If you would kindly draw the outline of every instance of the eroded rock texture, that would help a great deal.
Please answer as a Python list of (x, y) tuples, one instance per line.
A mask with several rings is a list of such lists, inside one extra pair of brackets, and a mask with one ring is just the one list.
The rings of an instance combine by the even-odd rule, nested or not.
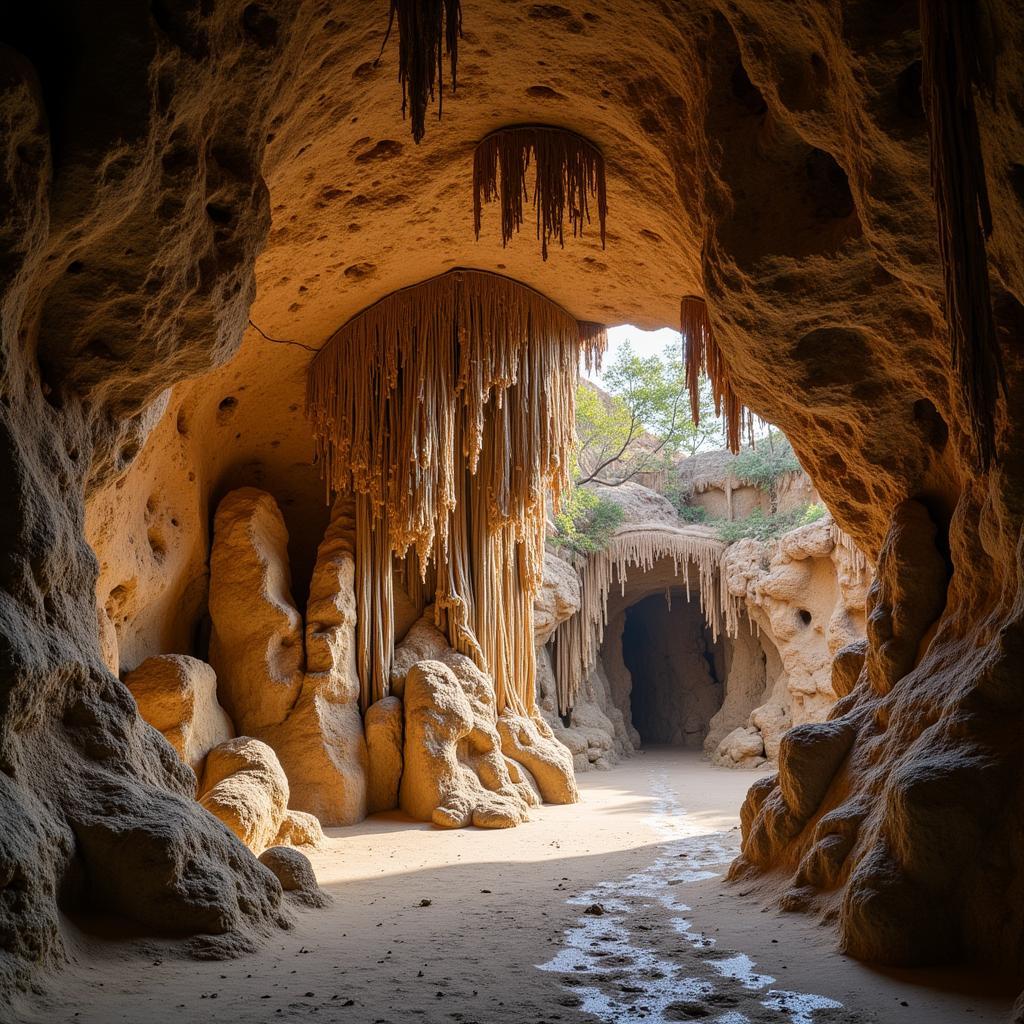
[(305, 626), (292, 598), (287, 530), (274, 497), (254, 487), (229, 492), (217, 509), (210, 570), (211, 660), (220, 670), (219, 690), (243, 732), (266, 742), (275, 753), (289, 780), (292, 808), (313, 814), (325, 825), (343, 825), (356, 823), (366, 815), (366, 752), (356, 667), (356, 620), (354, 582), (354, 509), (350, 499), (339, 499), (318, 552), (309, 589)]
[(781, 660), (781, 668), (763, 702), (751, 712), (748, 722), (723, 740), (715, 755), (718, 760), (749, 758), (759, 735), (766, 758), (776, 760), (782, 735), (792, 725), (825, 720), (840, 694), (833, 688), (832, 661), (841, 649), (862, 640), (865, 632), (864, 610), (870, 576), (850, 549), (837, 541), (829, 518), (786, 533), (776, 542), (764, 543), (750, 539), (741, 540), (727, 548), (722, 567), (730, 593), (742, 598), (748, 617)]
[(159, 655), (148, 659), (126, 676), (124, 682), (134, 697), (143, 719), (162, 733), (184, 762), (192, 768), (197, 778), (201, 777), (206, 756), (210, 750), (234, 736), (233, 724), (217, 700), (217, 681), (213, 668), (197, 659), (180, 655)]
[[(0, 991), (5, 992), (62, 955), (57, 892), (69, 908), (123, 915), (153, 929), (218, 935), (223, 949), (267, 930), (279, 917), (280, 885), (229, 832), (192, 802), (194, 775), (163, 738), (139, 719), (134, 702), (101, 658), (95, 602), (96, 560), (84, 539), (84, 494), (129, 467), (151, 426), (150, 405), (170, 386), (227, 360), (239, 344), (255, 289), (254, 262), (270, 227), (270, 208), (261, 169), (272, 99), (281, 86), (297, 3), (275, 5), (276, 36), (260, 46), (243, 45), (245, 3), (227, 2), (208, 14), (189, 9), (158, 22), (147, 5), (117, 10), (102, 3), (28, 6), (7, 13), (0, 52), (0, 446), (3, 552), (0, 558), (0, 872)], [(74, 45), (75, 60), (61, 56), (53, 25)]]
[[(583, 320), (674, 326), (680, 294), (703, 294), (739, 397), (783, 428), (836, 519), (880, 568), (865, 668), (828, 723), (803, 724), (780, 748), (780, 783), (754, 787), (746, 811), (745, 866), (796, 878), (793, 902), (839, 911), (840, 938), (853, 953), (896, 963), (969, 956), (1019, 968), (1024, 960), (1024, 900), (1015, 866), (1020, 825), (1022, 421), (1020, 334), (1024, 325), (1022, 19), (1015, 4), (990, 0), (979, 65), (997, 70), (977, 109), (994, 224), (987, 250), (997, 329), (1007, 369), (1008, 400), (996, 411), (996, 464), (986, 473), (973, 469), (974, 429), (950, 370), (920, 80), (919, 4), (775, 2), (607, 3), (586, 19), (562, 8), (481, 1), (467, 10), (457, 93), (417, 148), (400, 119), (391, 55), (374, 65), (386, 23), (378, 5), (297, 1), (133, 4), (12, 4), (0, 53), (0, 360), (0, 456), (6, 486), (0, 564), (0, 876), (3, 880), (2, 985), (60, 957), (58, 893), (67, 877), (89, 879), (76, 896), (131, 915), (123, 880), (144, 875), (160, 920), (237, 937), (274, 921), (280, 886), (229, 833), (190, 802), (192, 776), (111, 674), (115, 638), (132, 640), (121, 669), (172, 649), (157, 606), (174, 610), (174, 643), (191, 636), (203, 613), (207, 521), (220, 496), (243, 485), (272, 491), (281, 503), (295, 546), (296, 579), (309, 579), (326, 518), (300, 401), (308, 353), (353, 313), (386, 293), (459, 264), (498, 269), (545, 292)], [(502, 250), (495, 212), (474, 244), (466, 159), (474, 141), (501, 122), (569, 124), (587, 133), (606, 154), (610, 211), (607, 250), (591, 232), (541, 262), (528, 231)], [(103, 583), (84, 539), (84, 496), (118, 487), (133, 501), (130, 552), (95, 526)], [(147, 526), (148, 481), (173, 477), (180, 506), (157, 501)], [(130, 468), (149, 432), (172, 456), (136, 473)], [(911, 500), (928, 516), (926, 537), (909, 530)], [(279, 345), (252, 329), (233, 360), (247, 314)], [(170, 387), (165, 413), (154, 428), (154, 402)], [(849, 686), (856, 653), (832, 677)], [(104, 836), (129, 836), (114, 858)]]

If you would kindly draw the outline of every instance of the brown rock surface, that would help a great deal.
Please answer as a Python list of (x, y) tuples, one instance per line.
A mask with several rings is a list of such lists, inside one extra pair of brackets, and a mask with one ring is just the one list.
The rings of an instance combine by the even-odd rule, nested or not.
[[(24, 878), (18, 901), (4, 910), (4, 985), (60, 958), (56, 896), (75, 850), (73, 819), (91, 820), (101, 832), (132, 820), (166, 864), (184, 863), (196, 842), (209, 854), (195, 862), (228, 932), (267, 927), (276, 912), (261, 869), (188, 801), (189, 778), (165, 742), (140, 727), (135, 709), (100, 657), (96, 597), (133, 648), (125, 669), (168, 649), (155, 601), (190, 595), (173, 628), (187, 638), (202, 614), (201, 585), (187, 582), (207, 551), (201, 528), (216, 497), (237, 486), (263, 486), (288, 505), (298, 564), (311, 567), (325, 518), (300, 402), (307, 351), (251, 332), (232, 361), (258, 283), (253, 319), (269, 336), (315, 347), (352, 313), (389, 291), (462, 262), (501, 270), (544, 291), (582, 318), (652, 327), (676, 324), (680, 293), (703, 294), (738, 396), (784, 429), (838, 522), (879, 565), (881, 582), (866, 674), (834, 712), (855, 733), (842, 765), (827, 744), (807, 755), (835, 774), (813, 816), (773, 837), (764, 865), (788, 870), (839, 835), (828, 884), (810, 901), (837, 918), (842, 941), (857, 955), (905, 963), (967, 955), (1018, 970), (1024, 962), (1024, 892), (1009, 868), (1019, 847), (1021, 506), (1021, 304), (1024, 297), (1020, 9), (1004, 0), (987, 3), (996, 75), (976, 101), (992, 216), (988, 269), (1009, 394), (996, 412), (996, 464), (979, 472), (972, 457), (977, 430), (951, 369), (924, 114), (919, 91), (919, 5), (771, 3), (613, 4), (590, 20), (535, 15), (533, 5), (482, 3), (467, 17), (458, 91), (417, 148), (398, 116), (393, 57), (374, 65), (386, 22), (376, 4), (336, 9), (280, 0), (265, 21), (246, 3), (114, 7), (42, 2), (11, 21), (0, 86), (3, 395), (0, 446), (7, 483), (0, 585), (3, 602), (0, 877)], [(472, 243), (467, 158), (473, 142), (496, 124), (534, 120), (570, 125), (590, 134), (606, 156), (611, 213), (606, 251), (592, 232), (540, 262), (528, 231), (502, 250), (492, 209), (480, 243)], [(147, 406), (174, 387), (154, 440), (184, 428), (183, 499), (199, 511), (162, 574), (109, 564), (98, 594), (97, 566), (84, 541), (84, 493), (122, 485), (139, 523), (149, 494), (128, 469), (147, 435)], [(201, 916), (172, 872), (163, 876), (164, 911), (191, 928)], [(121, 911), (113, 895), (126, 858), (92, 858), (96, 899)], [(921, 498), (935, 537), (902, 539), (908, 498)], [(49, 16), (75, 44), (76, 60), (64, 59)], [(102, 568), (116, 539), (90, 531)], [(757, 813), (784, 798), (759, 792)]]
[[(246, 4), (229, 0), (199, 26), (176, 22), (163, 29), (144, 7), (118, 11), (101, 4), (25, 8), (7, 22), (0, 57), (0, 366), (0, 459), (4, 484), (0, 602), (3, 657), (0, 744), (2, 922), (0, 1000), (64, 958), (56, 898), (160, 928), (220, 935), (210, 948), (238, 949), (279, 922), (279, 886), (239, 842), (193, 804), (193, 777), (163, 738), (143, 725), (134, 703), (104, 662), (97, 637), (97, 561), (85, 540), (85, 499), (132, 465), (147, 433), (147, 409), (168, 388), (228, 360), (238, 346), (255, 289), (254, 263), (270, 229), (270, 202), (261, 171), (273, 105), (298, 40), (291, 32), (300, 3), (287, 0), (275, 7), (277, 31), (262, 47), (239, 47), (239, 24)], [(56, 22), (74, 43), (75, 58), (54, 58)]]
[(286, 846), (271, 846), (260, 854), (259, 861), (273, 873), (280, 883), (283, 890), (294, 900), (306, 906), (321, 908), (330, 904), (331, 900), (319, 887), (312, 865), (307, 857), (294, 848)]
[(258, 734), (274, 748), (289, 779), (292, 806), (314, 814), (323, 824), (331, 826), (354, 824), (367, 814), (366, 791), (367, 753), (359, 704), (359, 685), (356, 667), (356, 620), (354, 582), (354, 511), (351, 501), (337, 499), (314, 566), (306, 612), (304, 672), (298, 699), (280, 722), (260, 729)]
[(213, 668), (200, 660), (182, 655), (160, 655), (149, 658), (125, 677), (124, 682), (135, 699), (143, 719), (164, 735), (182, 759), (200, 778), (207, 753), (214, 747), (232, 738), (234, 734), (233, 724), (217, 700), (217, 681)]
[(217, 507), (210, 561), (210, 661), (217, 673), (220, 697), (241, 735), (255, 735), (263, 728), (281, 723), (295, 704), (302, 687), (303, 652), (302, 621), (292, 599), (287, 530), (274, 497), (253, 487), (231, 491)]
[(303, 811), (287, 810), (277, 835), (274, 840), (274, 845), (308, 846), (314, 848), (320, 848), (325, 842), (325, 837), (320, 821), (313, 815)]
[(400, 807), (414, 818), (446, 827), (463, 827), (470, 824), (487, 828), (509, 828), (527, 819), (527, 805), (518, 794), (501, 785), (502, 792), (489, 788), (486, 783), (499, 780), (483, 779), (458, 756), (458, 748), (468, 749), (466, 741), (474, 732), (474, 710), (451, 668), (438, 661), (417, 661), (406, 676), (403, 700), (405, 716), (404, 766), (400, 790)]

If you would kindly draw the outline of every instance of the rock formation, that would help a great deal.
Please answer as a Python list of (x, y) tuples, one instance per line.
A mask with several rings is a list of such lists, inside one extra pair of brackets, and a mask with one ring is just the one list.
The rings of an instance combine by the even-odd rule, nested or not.
[(367, 810), (372, 814), (397, 808), (399, 801), (399, 786), (403, 772), (404, 712), (402, 701), (395, 696), (387, 696), (368, 707), (364, 720), (364, 724), (368, 758), (367, 781)]
[(328, 906), (331, 902), (329, 897), (320, 889), (310, 862), (302, 853), (288, 846), (270, 846), (259, 855), (259, 862), (268, 868), (279, 881), (284, 892), (292, 899), (302, 905), (317, 908)]
[(158, 655), (148, 659), (125, 677), (124, 682), (138, 705), (139, 713), (145, 721), (161, 732), (185, 763), (201, 778), (206, 756), (211, 749), (234, 737), (233, 724), (217, 700), (217, 681), (213, 668), (198, 659), (181, 655)]
[[(1022, 484), (1020, 333), (1024, 327), (1022, 20), (1018, 4), (812, 4), (617, 1), (583, 13), (552, 5), (467, 3), (458, 92), (439, 129), (412, 146), (397, 111), (394, 57), (374, 63), (385, 28), (379, 5), (283, 0), (119, 5), (38, 1), (6, 18), (0, 60), (0, 363), (0, 451), (6, 484), (0, 565), (0, 924), (0, 992), (28, 984), (63, 958), (58, 902), (216, 938), (222, 950), (250, 942), (280, 922), (281, 885), (232, 834), (194, 804), (192, 774), (114, 676), (159, 653), (203, 653), (208, 523), (220, 497), (244, 486), (274, 494), (292, 539), (293, 585), (304, 592), (328, 518), (301, 403), (308, 359), (352, 315), (397, 289), (467, 263), (503, 273), (561, 303), (577, 322), (677, 326), (681, 296), (701, 296), (735, 395), (784, 431), (838, 524), (877, 567), (865, 651), (843, 654), (832, 688), (849, 688), (824, 721), (800, 724), (780, 742), (778, 779), (756, 784), (744, 810), (744, 853), (735, 874), (793, 880), (785, 904), (823, 913), (851, 954), (886, 963), (931, 963), (965, 957), (1018, 971), (1024, 961), (1024, 901), (1018, 879)], [(607, 249), (591, 231), (541, 261), (532, 238), (473, 237), (468, 152), (494, 122), (580, 124), (605, 157), (609, 208)], [(943, 11), (983, 23), (951, 40), (933, 24)], [(306, 681), (288, 668), (274, 685), (296, 698)], [(1002, 350), (1003, 377), (993, 377), (991, 352)], [(969, 51), (943, 62), (942, 43)]]
[(209, 752), (199, 792), (200, 805), (223, 822), (247, 846), (257, 854), (274, 843), (284, 823), (288, 807), (289, 793), (288, 781), (273, 750), (263, 742), (249, 737), (240, 737), (223, 743)]
[(539, 715), (498, 714), (492, 681), (466, 656), (452, 650), (427, 614), (411, 630), (395, 652), (391, 681), (392, 691), (401, 698), (404, 711), (404, 744), (399, 806), (414, 817), (447, 827), (460, 827), (471, 823), (483, 827), (510, 827), (528, 819), (528, 809), (542, 801), (570, 804), (578, 799), (571, 755), (553, 736), (550, 729)]
[[(761, 736), (766, 758), (776, 760), (782, 733), (792, 725), (825, 720), (839, 695), (832, 687), (832, 663), (841, 648), (864, 639), (865, 626), (864, 611), (869, 579), (862, 557), (839, 540), (831, 520), (826, 519), (785, 533), (777, 542), (765, 543), (747, 538), (729, 546), (724, 556), (723, 570), (730, 593), (743, 599), (749, 619), (771, 644), (780, 658), (782, 671), (778, 674), (764, 703), (750, 712), (747, 728)], [(732, 742), (724, 738), (715, 756), (739, 762), (734, 747), (747, 742), (737, 733)]]
[[(839, 695), (832, 687), (832, 663), (839, 650), (862, 640), (869, 573), (866, 560), (828, 517), (784, 533), (778, 540), (721, 542), (708, 526), (686, 526), (666, 498), (644, 486), (631, 483), (595, 489), (622, 508), (626, 517), (607, 548), (581, 565), (582, 591), (590, 606), (592, 668), (577, 690), (569, 716), (544, 690), (558, 692), (547, 650), (538, 650), (541, 705), (552, 728), (573, 754), (578, 768), (604, 767), (640, 743), (639, 728), (649, 742), (702, 747), (719, 766), (756, 768), (777, 758), (781, 737), (792, 724), (825, 719)], [(538, 599), (544, 623), (554, 620), (556, 643), (566, 640), (580, 661), (588, 644), (574, 639), (580, 623), (567, 565), (549, 554), (545, 564), (546, 582)], [(673, 601), (688, 603), (691, 597), (700, 603), (700, 613), (690, 619), (672, 618)], [(650, 691), (640, 711), (632, 700), (635, 679), (647, 680)], [(624, 649), (628, 615), (638, 621), (632, 654)], [(806, 491), (798, 482), (789, 481), (794, 494)], [(696, 461), (714, 463), (715, 459), (700, 455)], [(600, 587), (587, 579), (596, 571)], [(716, 635), (724, 622), (726, 637)], [(596, 654), (603, 631), (604, 647)], [(669, 649), (662, 638), (672, 635)]]
[(273, 749), (288, 778), (293, 808), (313, 814), (325, 825), (353, 824), (366, 814), (366, 749), (358, 703), (359, 687), (355, 664), (354, 525), (352, 501), (339, 500), (317, 554), (307, 604), (305, 631), (291, 594), (287, 530), (273, 497), (253, 487), (230, 492), (218, 507), (211, 558), (210, 613), (212, 621), (211, 658), (221, 669), (220, 689), (229, 708), (237, 709), (239, 730), (261, 739)]

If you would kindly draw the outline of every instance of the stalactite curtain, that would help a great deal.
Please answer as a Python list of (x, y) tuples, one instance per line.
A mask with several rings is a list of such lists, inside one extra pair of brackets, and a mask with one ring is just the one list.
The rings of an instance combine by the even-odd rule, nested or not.
[(646, 573), (661, 559), (671, 558), (676, 576), (682, 567), (687, 600), (691, 600), (689, 566), (696, 566), (700, 605), (715, 641), (723, 630), (732, 636), (736, 635), (741, 612), (740, 599), (730, 593), (720, 569), (721, 558), (727, 546), (712, 531), (692, 528), (687, 530), (641, 525), (619, 530), (604, 549), (590, 556), (579, 570), (581, 581), (581, 607), (578, 613), (559, 625), (554, 635), (554, 666), (559, 713), (565, 715), (571, 710), (580, 686), (595, 664), (607, 623), (607, 600), (615, 577), (624, 591), (631, 565)]
[(503, 247), (520, 229), (524, 219), (524, 203), (531, 198), (527, 180), (531, 161), (534, 168), (532, 200), (536, 215), (536, 229), (544, 261), (548, 256), (548, 244), (555, 239), (564, 248), (566, 215), (575, 238), (591, 220), (590, 205), (593, 200), (598, 218), (602, 248), (606, 241), (607, 196), (604, 157), (591, 141), (573, 132), (547, 125), (525, 125), (504, 128), (490, 134), (479, 142), (475, 150), (473, 180), (475, 234), (480, 238), (483, 205), (497, 198), (500, 208)]
[(711, 383), (716, 414), (724, 417), (728, 447), (734, 453), (738, 453), (743, 433), (753, 440), (753, 416), (742, 404), (733, 389), (727, 364), (713, 335), (705, 301), (697, 296), (686, 296), (681, 300), (680, 317), (680, 329), (683, 340), (684, 365), (693, 423), (698, 425), (700, 417), (700, 379), (705, 373)]
[(534, 700), (532, 601), (542, 579), (545, 502), (550, 491), (556, 504), (567, 486), (574, 433), (574, 396), (580, 355), (593, 367), (607, 343), (603, 326), (579, 322), (538, 293), (507, 278), (481, 271), (457, 270), (384, 298), (342, 326), (311, 363), (307, 380), (307, 413), (312, 425), (318, 462), (330, 491), (351, 491), (359, 495), (361, 573), (360, 614), (368, 616), (359, 638), (364, 705), (386, 695), (392, 648), (391, 561), (404, 558), (408, 576), (413, 556), (422, 581), (414, 601), (427, 603), (426, 573), (436, 571), (435, 611), (454, 648), (472, 657), (494, 680), (500, 709), (529, 710)]
[[(674, 575), (679, 575), (682, 568), (687, 602), (691, 599), (690, 566), (696, 567), (700, 607), (715, 642), (721, 634), (736, 637), (743, 610), (743, 599), (730, 592), (726, 575), (720, 566), (728, 545), (719, 539), (711, 529), (699, 527), (676, 529), (662, 525), (647, 526), (641, 525), (619, 529), (605, 549), (589, 556), (577, 570), (580, 577), (581, 605), (579, 612), (558, 625), (553, 637), (554, 670), (559, 713), (564, 716), (571, 710), (580, 687), (595, 665), (607, 624), (607, 603), (613, 582), (617, 579), (624, 595), (630, 567), (635, 567), (642, 573), (648, 572), (662, 559), (672, 559)], [(853, 570), (861, 576), (872, 570), (871, 565), (849, 536), (832, 521), (829, 532), (833, 542), (845, 550)], [(666, 596), (671, 608), (671, 594), (667, 589)]]

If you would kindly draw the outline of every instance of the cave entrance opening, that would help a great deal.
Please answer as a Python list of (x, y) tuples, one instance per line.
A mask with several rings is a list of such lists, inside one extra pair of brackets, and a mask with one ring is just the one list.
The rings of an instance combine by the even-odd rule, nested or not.
[(712, 720), (723, 704), (725, 690), (722, 642), (714, 640), (696, 603), (687, 601), (682, 588), (648, 596), (626, 609), (622, 634), (622, 658), (630, 677), (630, 717), (643, 745), (666, 745), (701, 750)]

